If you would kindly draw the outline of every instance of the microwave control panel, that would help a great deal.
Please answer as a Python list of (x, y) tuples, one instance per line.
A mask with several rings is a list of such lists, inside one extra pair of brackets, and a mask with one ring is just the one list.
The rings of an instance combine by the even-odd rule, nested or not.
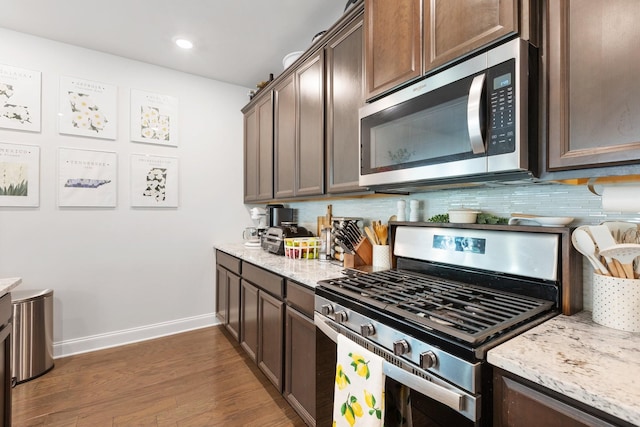
[(515, 65), (514, 61), (509, 61), (492, 68), (488, 71), (487, 80), (489, 111), (489, 116), (488, 143), (487, 150), (489, 155), (493, 155), (514, 152), (516, 143), (516, 134), (515, 71)]

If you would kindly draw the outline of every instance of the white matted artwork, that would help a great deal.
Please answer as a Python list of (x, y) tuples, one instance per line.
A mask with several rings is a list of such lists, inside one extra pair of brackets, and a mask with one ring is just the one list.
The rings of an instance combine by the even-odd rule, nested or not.
[(68, 76), (60, 76), (59, 133), (114, 140), (117, 138), (117, 86)]
[(156, 155), (131, 154), (131, 205), (135, 207), (178, 207), (178, 159), (174, 157), (154, 156)]
[(0, 127), (4, 128), (38, 132), (41, 130), (41, 72), (35, 71), (0, 64)]
[(0, 143), (0, 206), (35, 207), (39, 206), (39, 189), (40, 149), (36, 146), (2, 143)]
[(149, 143), (172, 146), (178, 146), (178, 99), (171, 96), (131, 89), (131, 112), (130, 116), (131, 130), (131, 141)]
[(59, 178), (58, 189), (58, 207), (115, 207), (117, 200), (117, 154), (113, 152), (86, 150), (66, 148), (59, 148), (58, 157), (59, 162), (58, 173)]

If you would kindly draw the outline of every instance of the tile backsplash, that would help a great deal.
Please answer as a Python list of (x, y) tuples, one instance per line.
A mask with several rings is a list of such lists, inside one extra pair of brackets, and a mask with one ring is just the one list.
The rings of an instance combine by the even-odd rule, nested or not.
[[(510, 217), (511, 213), (523, 213), (547, 216), (559, 216), (576, 218), (569, 226), (597, 224), (603, 221), (619, 220), (640, 222), (640, 213), (632, 214), (617, 212), (604, 212), (602, 208), (601, 197), (590, 192), (586, 186), (578, 186), (550, 183), (536, 184), (505, 184), (428, 192), (399, 196), (387, 196), (381, 195), (356, 198), (289, 203), (285, 205), (296, 209), (297, 223), (315, 232), (317, 217), (325, 214), (327, 205), (332, 204), (333, 216), (361, 217), (367, 225), (371, 220), (387, 221), (389, 217), (396, 214), (398, 201), (406, 200), (406, 219), (410, 217), (410, 200), (417, 200), (418, 208), (418, 220), (425, 221), (434, 215), (446, 213), (451, 208), (470, 208), (501, 217)], [(592, 268), (586, 260), (583, 264), (584, 272), (584, 309), (592, 310), (591, 284), (592, 280)]]

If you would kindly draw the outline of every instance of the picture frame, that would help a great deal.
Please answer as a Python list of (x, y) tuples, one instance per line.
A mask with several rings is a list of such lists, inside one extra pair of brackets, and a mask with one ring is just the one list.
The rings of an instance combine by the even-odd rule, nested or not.
[(143, 154), (131, 154), (131, 170), (130, 174), (131, 184), (131, 207), (168, 207), (177, 208), (179, 197), (179, 167), (178, 158)]
[(0, 206), (17, 207), (39, 207), (40, 175), (40, 148), (36, 146), (18, 144), (4, 143), (0, 142)]
[(117, 203), (117, 153), (113, 152), (77, 149), (60, 147), (58, 151), (58, 207), (116, 207)]
[(159, 94), (135, 89), (131, 89), (130, 133), (131, 141), (169, 146), (178, 146), (178, 99), (172, 96)]
[(41, 72), (0, 64), (0, 128), (37, 132), (41, 132)]
[(100, 82), (92, 81), (70, 76), (60, 76), (59, 108), (59, 133), (95, 138), (115, 140), (117, 136), (117, 86)]

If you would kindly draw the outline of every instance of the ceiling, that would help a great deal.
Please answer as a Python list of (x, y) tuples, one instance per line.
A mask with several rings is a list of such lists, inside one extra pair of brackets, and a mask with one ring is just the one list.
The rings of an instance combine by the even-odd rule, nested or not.
[[(0, 27), (132, 59), (250, 88), (269, 78), (270, 72), (277, 76), (283, 69), (282, 60), (287, 53), (308, 49), (315, 34), (332, 26), (344, 11), (347, 0), (64, 0), (60, 1), (42, 0), (0, 0)], [(195, 44), (191, 50), (179, 49), (173, 41), (180, 37), (189, 39)]]

